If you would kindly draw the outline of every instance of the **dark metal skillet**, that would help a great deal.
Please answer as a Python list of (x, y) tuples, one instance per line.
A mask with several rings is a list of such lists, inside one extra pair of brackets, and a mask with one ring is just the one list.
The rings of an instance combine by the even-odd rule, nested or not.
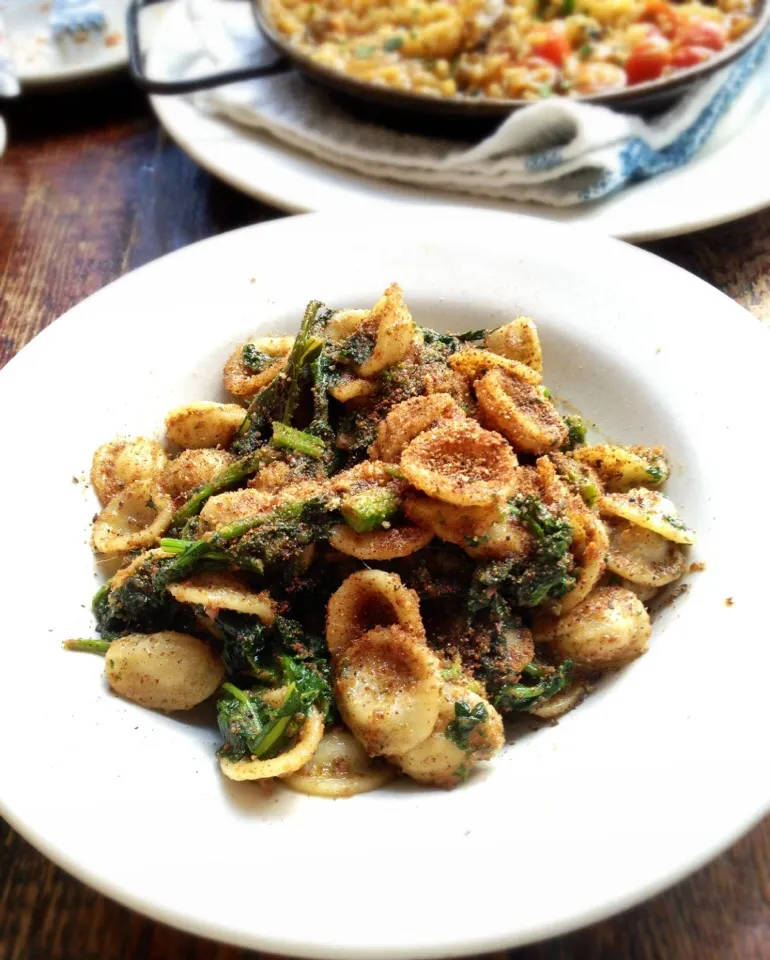
[[(258, 28), (272, 47), (269, 57), (264, 63), (180, 81), (157, 81), (146, 76), (140, 47), (138, 22), (140, 9), (160, 0), (131, 0), (128, 12), (128, 40), (131, 76), (141, 88), (152, 94), (174, 94), (187, 93), (283, 72), (293, 67), (314, 81), (344, 96), (347, 103), (372, 117), (374, 112), (387, 120), (400, 117), (431, 121), (431, 127), (444, 121), (479, 122), (488, 126), (503, 119), (514, 111), (533, 102), (529, 100), (477, 97), (439, 97), (388, 88), (354, 78), (316, 62), (308, 55), (296, 49), (273, 26), (267, 12), (267, 0), (250, 0)], [(705, 62), (661, 78), (614, 91), (575, 97), (578, 101), (604, 105), (623, 112), (651, 113), (661, 109), (680, 97), (693, 85), (738, 58), (756, 43), (770, 22), (770, 0), (757, 0), (754, 11), (755, 23), (738, 41), (730, 44)]]

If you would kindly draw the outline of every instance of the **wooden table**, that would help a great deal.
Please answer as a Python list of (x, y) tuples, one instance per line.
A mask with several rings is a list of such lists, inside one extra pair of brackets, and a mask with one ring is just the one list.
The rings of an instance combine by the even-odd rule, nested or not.
[[(0, 166), (0, 366), (58, 315), (118, 276), (161, 255), (202, 238), (240, 226), (281, 216), (280, 212), (235, 193), (198, 168), (160, 132), (143, 99), (122, 80), (98, 91), (16, 101), (4, 111), (9, 123), (11, 145)], [(770, 819), (707, 868), (665, 894), (618, 917), (555, 940), (510, 953), (519, 960), (770, 960)], [(256, 954), (216, 945), (151, 922), (101, 897), (53, 866), (0, 820), (0, 960), (243, 960)], [(763, 322), (770, 323), (770, 211), (689, 237), (652, 244), (650, 249), (694, 272), (735, 298)]]

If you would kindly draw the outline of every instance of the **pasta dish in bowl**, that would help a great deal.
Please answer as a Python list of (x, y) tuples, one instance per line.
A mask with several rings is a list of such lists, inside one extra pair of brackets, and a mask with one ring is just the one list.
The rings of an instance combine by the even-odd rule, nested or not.
[(94, 455), (90, 479), (103, 507), (93, 521), (92, 546), (119, 567), (92, 601), (101, 640), (68, 640), (67, 647), (103, 653), (108, 682), (115, 692), (149, 709), (188, 710), (216, 694), (221, 770), (230, 780), (279, 780), (301, 792), (338, 798), (375, 789), (402, 773), (421, 783), (448, 788), (466, 782), (478, 762), (491, 759), (504, 745), (503, 719), (526, 715), (552, 721), (580, 703), (602, 673), (625, 665), (645, 652), (652, 628), (648, 606), (657, 593), (683, 577), (694, 536), (662, 489), (670, 471), (663, 448), (587, 442), (582, 419), (560, 414), (543, 379), (544, 354), (534, 320), (520, 315), (495, 328), (452, 334), (431, 329), (412, 316), (399, 286), (393, 283), (371, 309), (332, 309), (315, 300), (309, 304), (296, 337), (256, 337), (237, 347), (224, 366), (223, 381), (234, 403), (199, 401), (174, 408), (165, 419), (166, 438), (176, 456), (148, 437), (108, 441)]

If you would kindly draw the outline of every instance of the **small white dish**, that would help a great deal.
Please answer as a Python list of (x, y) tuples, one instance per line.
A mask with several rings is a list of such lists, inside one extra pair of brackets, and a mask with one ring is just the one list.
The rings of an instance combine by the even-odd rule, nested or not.
[[(628, 188), (594, 204), (565, 208), (507, 202), (423, 190), (364, 176), (322, 162), (272, 138), (200, 111), (184, 96), (151, 97), (152, 105), (162, 125), (184, 151), (211, 173), (245, 193), (292, 212), (360, 209), (362, 204), (383, 203), (454, 205), (532, 214), (545, 219), (587, 225), (603, 233), (639, 242), (688, 232), (729, 221), (770, 205), (770, 179), (767, 175), (766, 152), (770, 131), (770, 60), (748, 86), (703, 151), (687, 166)], [(199, 46), (181, 7), (172, 7), (160, 23), (149, 53), (146, 73), (153, 78), (178, 79), (198, 70), (189, 52)]]
[[(98, 0), (107, 20), (107, 27), (102, 34), (96, 33), (81, 44), (68, 42), (59, 47), (54, 41), (48, 24), (49, 4), (37, 0), (0, 0), (0, 16), (4, 18), (12, 56), (23, 89), (65, 86), (98, 80), (127, 66), (128, 52), (126, 41), (126, 14), (130, 0)], [(142, 15), (143, 37), (150, 36), (165, 9), (165, 5), (149, 7)]]
[[(0, 500), (4, 506), (0, 577), (5, 599), (0, 668), (0, 811), (26, 838), (68, 871), (130, 907), (198, 934), (272, 952), (340, 959), (459, 956), (517, 945), (600, 919), (664, 888), (718, 853), (761, 817), (770, 804), (770, 769), (766, 763), (767, 698), (766, 575), (761, 557), (770, 534), (770, 513), (745, 501), (745, 486), (769, 475), (770, 455), (764, 443), (770, 339), (755, 319), (713, 288), (662, 260), (593, 233), (509, 215), (424, 207), (405, 220), (402, 211), (363, 211), (338, 221), (321, 216), (284, 219), (200, 242), (138, 270), (81, 303), (34, 340), (0, 374), (0, 443), (8, 465), (0, 474)], [(87, 542), (96, 499), (84, 481), (94, 448), (119, 433), (157, 435), (166, 411), (186, 400), (220, 397), (222, 362), (249, 333), (295, 329), (306, 301), (316, 297), (338, 306), (369, 305), (390, 281), (399, 280), (415, 315), (429, 325), (458, 329), (498, 324), (522, 311), (536, 318), (543, 339), (546, 383), (621, 442), (667, 445), (674, 467), (669, 491), (700, 536), (693, 559), (706, 561), (705, 572), (691, 575), (689, 591), (657, 616), (650, 650), (557, 724), (523, 736), (463, 787), (450, 793), (401, 784), (347, 800), (330, 801), (224, 781), (214, 758), (217, 735), (199, 714), (182, 720), (146, 711), (107, 692), (99, 658), (62, 651), (61, 639), (93, 634), (88, 602), (100, 579)]]

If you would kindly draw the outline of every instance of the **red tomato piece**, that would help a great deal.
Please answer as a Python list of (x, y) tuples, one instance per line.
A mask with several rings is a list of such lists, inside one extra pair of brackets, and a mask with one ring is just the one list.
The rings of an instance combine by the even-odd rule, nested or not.
[(535, 56), (541, 57), (558, 67), (562, 66), (569, 55), (571, 51), (570, 45), (565, 36), (559, 33), (551, 33), (547, 38), (540, 42), (533, 45), (532, 52)]
[(679, 68), (684, 68), (693, 66), (710, 58), (713, 51), (707, 48), (700, 46), (685, 46), (678, 49), (674, 54), (671, 60), (672, 66)]
[(704, 47), (714, 51), (719, 51), (725, 46), (726, 40), (725, 31), (719, 24), (704, 20), (693, 20), (685, 26), (678, 39), (682, 46)]
[(671, 61), (670, 44), (662, 37), (649, 37), (637, 44), (632, 50), (625, 64), (625, 69), (629, 85), (641, 83), (659, 78)]

